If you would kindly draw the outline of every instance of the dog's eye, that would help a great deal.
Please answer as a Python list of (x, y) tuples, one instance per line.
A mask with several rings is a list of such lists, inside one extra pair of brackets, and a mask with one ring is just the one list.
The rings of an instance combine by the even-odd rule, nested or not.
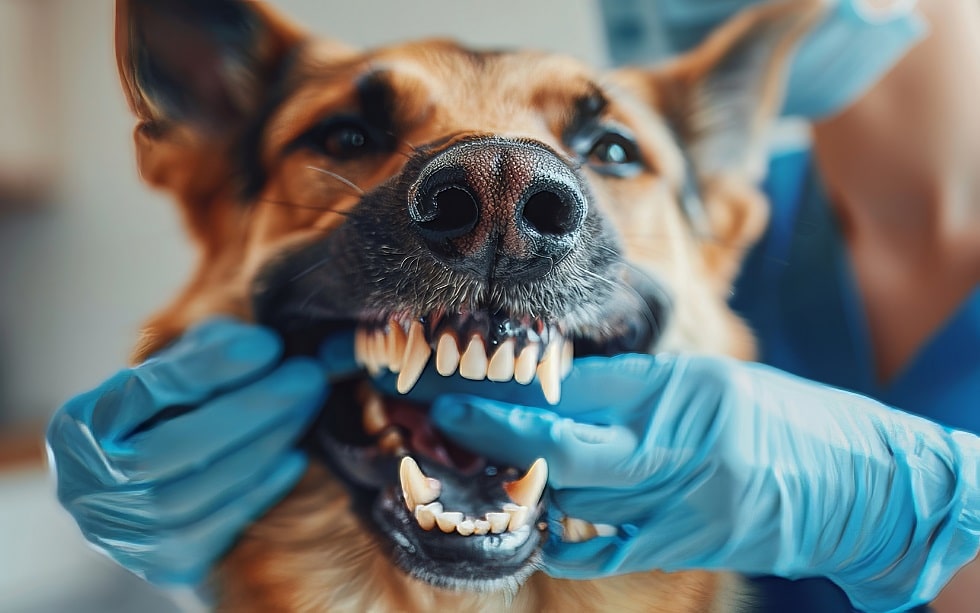
[(601, 165), (625, 165), (638, 163), (641, 159), (637, 144), (625, 135), (615, 132), (605, 132), (594, 141), (588, 153), (587, 158), (590, 163)]
[(377, 130), (360, 118), (355, 116), (342, 116), (329, 119), (317, 126), (298, 141), (303, 145), (311, 147), (337, 160), (350, 160), (379, 152), (387, 146), (385, 139)]

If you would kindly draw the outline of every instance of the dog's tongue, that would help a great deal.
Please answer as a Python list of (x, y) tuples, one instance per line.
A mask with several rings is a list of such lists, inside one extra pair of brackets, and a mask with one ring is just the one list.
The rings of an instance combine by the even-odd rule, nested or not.
[(407, 434), (408, 444), (413, 453), (422, 455), (464, 475), (471, 475), (483, 470), (486, 465), (486, 460), (455, 444), (433, 428), (425, 410), (411, 403), (392, 398), (386, 398), (386, 410), (389, 420)]

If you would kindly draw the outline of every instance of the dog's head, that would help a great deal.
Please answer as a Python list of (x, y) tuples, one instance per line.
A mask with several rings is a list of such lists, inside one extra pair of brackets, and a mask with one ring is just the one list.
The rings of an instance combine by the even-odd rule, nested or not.
[[(363, 52), (309, 36), (256, 1), (132, 0), (118, 3), (117, 58), (130, 105), (139, 119), (136, 137), (140, 171), (148, 182), (173, 192), (201, 253), (200, 267), (182, 295), (148, 325), (138, 354), (146, 355), (207, 314), (230, 313), (273, 326), (289, 341), (290, 351), (310, 351), (330, 332), (356, 328), (356, 352), (370, 374), (334, 387), (315, 437), (335, 473), (348, 484), (356, 507), (386, 542), (400, 566), (435, 584), (492, 588), (528, 575), (540, 537), (535, 525), (544, 479), (540, 465), (523, 479), (441, 439), (427, 424), (425, 408), (402, 398), (428, 367), (443, 375), (540, 384), (544, 402), (556, 402), (572, 356), (689, 349), (749, 356), (748, 334), (724, 304), (741, 255), (763, 228), (767, 212), (752, 184), (762, 175), (765, 126), (780, 104), (781, 70), (792, 42), (810, 12), (796, 4), (753, 9), (726, 25), (694, 52), (658, 68), (599, 75), (572, 59), (542, 53), (473, 51), (447, 41), (423, 41)], [(388, 371), (397, 373), (396, 389), (381, 395), (363, 381)]]

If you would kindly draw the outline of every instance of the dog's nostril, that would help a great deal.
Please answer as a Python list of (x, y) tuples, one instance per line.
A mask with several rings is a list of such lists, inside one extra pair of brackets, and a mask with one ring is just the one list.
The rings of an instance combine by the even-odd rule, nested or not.
[(450, 239), (465, 235), (475, 227), (479, 220), (479, 206), (475, 199), (469, 192), (462, 188), (453, 186), (442, 189), (434, 193), (421, 198), (416, 208), (415, 222), (429, 238), (440, 240)]
[(581, 209), (574, 202), (570, 202), (552, 191), (539, 191), (528, 198), (523, 206), (522, 216), (531, 229), (542, 235), (567, 235), (578, 229), (582, 222)]

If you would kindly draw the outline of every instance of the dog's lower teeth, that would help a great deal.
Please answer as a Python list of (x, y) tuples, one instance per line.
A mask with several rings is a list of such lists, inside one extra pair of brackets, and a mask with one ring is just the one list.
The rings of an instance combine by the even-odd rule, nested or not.
[(456, 527), (463, 521), (463, 514), (460, 512), (444, 512), (436, 515), (436, 522), (440, 530), (445, 533), (452, 533), (456, 531)]
[(483, 342), (479, 337), (475, 336), (470, 339), (470, 341), (460, 361), (459, 372), (462, 377), (472, 380), (482, 380), (486, 378), (488, 364), (485, 347)]
[(475, 531), (475, 524), (473, 520), (466, 519), (462, 521), (456, 526), (456, 530), (460, 535), (464, 536), (468, 536), (472, 535)]
[(491, 524), (486, 520), (482, 520), (478, 519), (474, 521), (474, 534), (479, 535), (484, 535), (489, 533), (491, 529)]
[(486, 519), (490, 526), (490, 531), (495, 534), (506, 532), (511, 519), (510, 513), (504, 512), (492, 512), (486, 514)]
[(510, 518), (507, 529), (507, 530), (512, 532), (520, 529), (528, 523), (529, 511), (528, 507), (514, 504), (508, 504), (510, 503), (503, 505), (503, 510), (510, 514)]
[(412, 512), (420, 505), (424, 505), (433, 502), (438, 498), (441, 491), (441, 484), (436, 480), (425, 476), (413, 458), (407, 456), (402, 459), (399, 470), (399, 477), (406, 506)]
[(444, 511), (442, 504), (437, 502), (433, 502), (425, 505), (418, 505), (415, 509), (415, 517), (417, 522), (425, 531), (430, 531), (436, 527), (436, 517)]

